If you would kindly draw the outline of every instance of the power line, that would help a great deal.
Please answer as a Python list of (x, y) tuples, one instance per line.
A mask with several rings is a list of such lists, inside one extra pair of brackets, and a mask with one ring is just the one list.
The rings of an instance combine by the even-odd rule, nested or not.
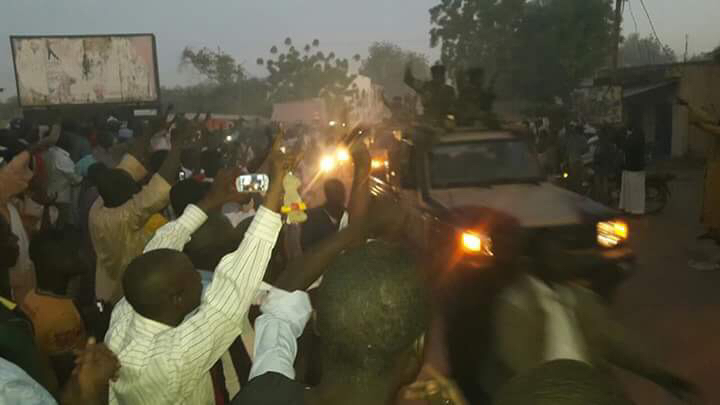
[(647, 17), (651, 28), (655, 37), (659, 44), (663, 44), (658, 35), (654, 26), (654, 25), (653, 21), (645, 5), (644, 0), (640, 0), (640, 2), (645, 13)]
[(632, 18), (634, 25), (636, 35), (639, 31), (638, 27), (638, 23), (633, 10), (632, 5), (632, 0), (627, 0), (628, 5), (628, 9)]

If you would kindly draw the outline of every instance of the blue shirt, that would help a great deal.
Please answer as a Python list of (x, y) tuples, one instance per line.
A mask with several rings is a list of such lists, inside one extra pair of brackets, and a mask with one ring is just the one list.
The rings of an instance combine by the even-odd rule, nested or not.
[(49, 393), (26, 373), (16, 365), (0, 357), (0, 403), (5, 404), (44, 405), (57, 405), (57, 403)]

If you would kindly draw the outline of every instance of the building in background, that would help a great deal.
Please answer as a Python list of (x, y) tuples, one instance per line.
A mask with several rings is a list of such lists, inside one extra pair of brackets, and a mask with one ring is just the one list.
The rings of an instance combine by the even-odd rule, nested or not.
[(706, 108), (711, 112), (720, 114), (720, 63), (712, 60), (672, 64), (633, 67), (601, 72), (594, 80), (593, 85), (597, 87), (608, 86), (620, 86), (622, 90), (622, 107), (623, 121), (629, 125), (640, 125), (646, 134), (648, 144), (652, 147), (653, 156), (660, 159), (664, 158), (686, 156), (704, 157), (710, 141), (709, 134), (689, 124), (687, 107), (678, 103), (678, 96), (699, 108)]

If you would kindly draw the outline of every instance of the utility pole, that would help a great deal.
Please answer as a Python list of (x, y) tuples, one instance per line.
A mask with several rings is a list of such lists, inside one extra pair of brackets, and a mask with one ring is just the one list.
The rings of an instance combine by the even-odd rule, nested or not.
[(616, 70), (619, 66), (619, 53), (621, 28), (622, 24), (622, 20), (623, 2), (626, 0), (616, 0), (615, 11), (613, 38), (612, 68)]

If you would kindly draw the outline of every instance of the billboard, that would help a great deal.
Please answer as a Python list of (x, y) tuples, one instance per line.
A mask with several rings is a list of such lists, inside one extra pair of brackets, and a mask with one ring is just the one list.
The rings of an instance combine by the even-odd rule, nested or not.
[(77, 36), (14, 36), (10, 38), (16, 77), (18, 99), (21, 107), (48, 107), (66, 105), (99, 104), (134, 104), (153, 103), (159, 100), (159, 83), (157, 65), (155, 37), (151, 34), (122, 34), (118, 35)]

